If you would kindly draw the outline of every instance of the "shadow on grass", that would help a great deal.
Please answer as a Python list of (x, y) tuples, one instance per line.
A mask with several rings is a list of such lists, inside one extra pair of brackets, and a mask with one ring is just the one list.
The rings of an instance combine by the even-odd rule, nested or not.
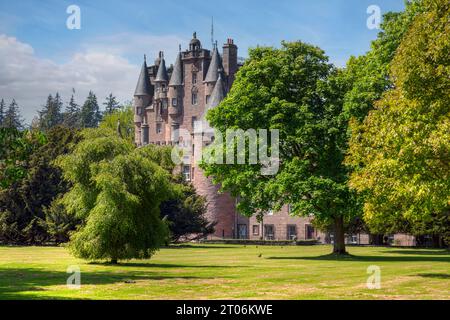
[(332, 254), (310, 257), (306, 256), (298, 257), (269, 257), (266, 259), (283, 260), (312, 260), (321, 261), (319, 260), (328, 261), (352, 261), (359, 262), (357, 261), (368, 262), (450, 262), (450, 255), (446, 256), (365, 256), (346, 255), (340, 256)]
[(450, 279), (450, 274), (438, 273), (424, 273), (420, 274), (417, 274), (417, 276), (428, 278), (445, 279)]
[(116, 268), (125, 267), (134, 267), (157, 268), (169, 268), (167, 269), (174, 268), (222, 268), (220, 269), (227, 268), (244, 268), (249, 266), (241, 265), (192, 265), (170, 264), (160, 264), (140, 262), (120, 262), (117, 264), (112, 264), (108, 262), (88, 262), (88, 264), (93, 265), (105, 266), (112, 267), (118, 267)]
[(165, 247), (161, 247), (161, 249), (235, 249), (239, 246), (216, 245), (212, 244), (213, 245), (206, 245), (188, 244), (175, 244)]
[[(63, 290), (66, 288), (67, 280), (71, 274), (63, 271), (58, 271), (46, 270), (35, 268), (0, 268), (0, 300), (21, 299), (71, 299), (64, 297), (55, 297), (44, 295), (39, 293), (48, 290), (44, 287), (57, 286), (61, 286)], [(143, 280), (172, 280), (185, 279), (189, 280), (196, 279), (214, 279), (209, 277), (190, 276), (170, 275), (158, 272), (149, 271), (144, 273), (140, 270), (136, 271), (127, 271), (122, 273), (108, 272), (86, 272), (81, 269), (81, 285), (94, 285), (119, 284), (132, 286), (136, 281)]]
[(409, 249), (405, 249), (403, 250), (399, 250), (383, 251), (383, 254), (387, 253), (390, 254), (398, 254), (417, 255), (449, 255), (450, 257), (450, 251), (445, 249), (412, 249), (414, 250)]

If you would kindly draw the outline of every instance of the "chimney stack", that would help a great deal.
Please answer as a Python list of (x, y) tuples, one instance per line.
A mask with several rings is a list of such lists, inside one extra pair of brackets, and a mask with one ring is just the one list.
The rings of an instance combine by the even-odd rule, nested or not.
[(226, 43), (223, 46), (223, 65), (224, 71), (227, 76), (228, 81), (227, 85), (228, 89), (227, 91), (230, 89), (235, 77), (235, 73), (237, 72), (238, 66), (237, 61), (238, 63), (238, 58), (237, 54), (238, 48), (234, 43), (233, 39), (229, 38), (228, 38)]

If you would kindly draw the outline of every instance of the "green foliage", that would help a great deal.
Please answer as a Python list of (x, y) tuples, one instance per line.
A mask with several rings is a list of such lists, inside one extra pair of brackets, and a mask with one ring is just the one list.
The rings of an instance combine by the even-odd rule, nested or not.
[(19, 130), (23, 129), (23, 120), (20, 113), (18, 105), (15, 100), (14, 98), (6, 111), (2, 122), (2, 127), (5, 128), (11, 128)]
[(71, 128), (80, 128), (81, 126), (81, 110), (78, 104), (75, 101), (73, 93), (72, 95), (69, 103), (67, 106), (65, 111), (63, 115), (63, 124), (68, 127)]
[(391, 62), (402, 39), (414, 19), (423, 9), (422, 0), (414, 0), (406, 3), (406, 10), (398, 13), (390, 12), (384, 15), (381, 30), (376, 40), (372, 42), (371, 49), (367, 54), (357, 57), (351, 57), (347, 63), (345, 71), (345, 77), (351, 87), (345, 95), (344, 108), (348, 115), (355, 118), (358, 121), (362, 121), (373, 107), (376, 100), (380, 99), (383, 93), (392, 87), (392, 81), (389, 75), (389, 70)]
[(187, 241), (204, 238), (209, 234), (213, 233), (215, 224), (208, 221), (205, 216), (207, 210), (206, 199), (203, 197), (198, 195), (192, 185), (181, 185), (181, 191), (178, 197), (162, 202), (160, 207), (161, 211), (161, 216), (168, 221), (170, 236), (172, 242)]
[(450, 5), (444, 1), (423, 0), (424, 11), (417, 16), (398, 49), (392, 64), (392, 77), (395, 81), (395, 88), (384, 94), (362, 124), (355, 122), (352, 125), (353, 136), (347, 162), (356, 169), (351, 178), (351, 185), (366, 196), (364, 211), (365, 217), (370, 226), (375, 229), (395, 225), (397, 220), (406, 221), (412, 224), (428, 224), (431, 218), (446, 214), (450, 206), (450, 70), (450, 43), (448, 18), (450, 14)]
[(240, 164), (234, 165), (203, 164), (206, 173), (222, 184), (222, 188), (241, 198), (237, 208), (245, 215), (261, 214), (270, 209), (279, 210), (285, 203), (291, 203), (293, 215), (314, 215), (315, 219), (329, 222), (347, 220), (358, 213), (356, 193), (347, 188), (347, 172), (342, 163), (346, 146), (347, 119), (343, 116), (342, 106), (346, 83), (337, 71), (328, 63), (328, 59), (321, 49), (301, 42), (283, 43), (281, 49), (262, 47), (250, 50), (249, 59), (239, 71), (231, 90), (223, 102), (207, 114), (212, 127), (224, 132), (229, 128), (252, 129), (280, 129), (280, 167), (276, 176), (265, 176), (260, 173), (261, 165)]
[(28, 161), (34, 150), (35, 150), (45, 143), (46, 139), (45, 135), (39, 132), (31, 131), (20, 131), (14, 128), (0, 128), (0, 188), (6, 188), (15, 182), (23, 178), (27, 175)]
[(133, 110), (131, 105), (130, 105), (119, 108), (116, 108), (109, 112), (105, 115), (100, 123), (99, 128), (108, 128), (116, 131), (120, 130), (121, 137), (133, 143), (135, 139), (134, 120), (133, 121), (134, 115)]
[(45, 132), (52, 128), (61, 124), (63, 120), (62, 110), (62, 102), (59, 93), (56, 93), (54, 99), (51, 94), (48, 96), (46, 104), (40, 112), (39, 110), (39, 129)]
[(71, 237), (69, 247), (76, 256), (90, 260), (109, 259), (114, 263), (119, 259), (148, 258), (164, 243), (167, 235), (167, 226), (160, 218), (159, 206), (161, 202), (169, 198), (173, 192), (169, 173), (149, 158), (144, 156), (146, 148), (134, 149), (130, 142), (117, 136), (111, 129), (89, 129), (82, 132), (84, 139), (76, 146), (71, 154), (58, 158), (57, 163), (63, 169), (65, 178), (73, 184), (72, 189), (63, 197), (62, 202), (69, 212), (82, 219), (83, 223)]
[(0, 128), (3, 127), (3, 124), (5, 116), (6, 109), (6, 105), (3, 98), (2, 100), (1, 98), (0, 105)]
[(27, 132), (19, 133), (25, 135), (26, 139), (35, 139), (26, 141), (31, 144), (26, 151), (26, 160), (22, 163), (22, 168), (26, 174), (22, 178), (17, 180), (6, 188), (0, 191), (0, 213), (2, 224), (0, 231), (0, 239), (4, 242), (12, 243), (31, 244), (41, 243), (52, 240), (44, 223), (46, 219), (45, 211), (57, 197), (68, 190), (68, 184), (63, 181), (60, 170), (51, 164), (53, 159), (60, 155), (68, 152), (71, 144), (76, 141), (76, 132), (63, 127), (55, 127), (48, 131), (44, 141), (39, 141), (45, 137), (39, 132)]
[(111, 92), (107, 98), (106, 96), (106, 100), (103, 104), (105, 107), (105, 114), (110, 114), (119, 109), (120, 109), (120, 105), (117, 101), (115, 95), (114, 97), (112, 93)]
[(98, 104), (97, 99), (94, 93), (90, 91), (88, 96), (81, 109), (81, 114), (80, 118), (81, 122), (81, 128), (96, 128), (101, 120), (101, 115)]

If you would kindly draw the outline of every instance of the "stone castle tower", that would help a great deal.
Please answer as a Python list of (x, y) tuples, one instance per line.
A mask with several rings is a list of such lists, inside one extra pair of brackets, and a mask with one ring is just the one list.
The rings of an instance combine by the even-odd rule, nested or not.
[(237, 236), (237, 226), (240, 221), (249, 219), (240, 216), (236, 211), (235, 200), (227, 194), (218, 192), (219, 187), (211, 182), (196, 164), (194, 159), (201, 151), (201, 147), (210, 143), (213, 136), (205, 134), (194, 134), (195, 126), (204, 122), (204, 115), (208, 109), (217, 106), (226, 95), (232, 84), (238, 68), (238, 49), (231, 38), (222, 47), (223, 52), (221, 57), (216, 43), (211, 51), (203, 48), (195, 32), (186, 51), (179, 51), (174, 65), (167, 68), (163, 52), (159, 53), (154, 65), (148, 66), (145, 57), (134, 95), (134, 101), (135, 143), (140, 146), (149, 144), (166, 145), (180, 144), (180, 132), (187, 132), (192, 143), (192, 150), (188, 160), (184, 162), (181, 169), (186, 180), (191, 181), (199, 194), (206, 197), (208, 205), (207, 216), (209, 220), (217, 222), (214, 236), (222, 238), (233, 238)]

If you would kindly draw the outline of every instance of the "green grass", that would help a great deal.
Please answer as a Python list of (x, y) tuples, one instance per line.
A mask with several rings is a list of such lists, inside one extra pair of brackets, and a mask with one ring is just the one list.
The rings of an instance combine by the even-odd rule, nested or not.
[[(71, 256), (66, 249), (58, 247), (0, 247), (0, 299), (450, 299), (450, 253), (444, 250), (367, 247), (350, 247), (349, 252), (353, 255), (339, 260), (327, 255), (332, 249), (328, 246), (291, 246), (287, 247), (214, 245), (191, 245), (161, 249), (151, 260), (137, 261), (133, 260), (116, 265), (87, 263)], [(370, 290), (366, 288), (367, 268), (370, 264), (381, 267), (381, 289)], [(78, 265), (81, 270), (81, 290), (68, 289), (66, 285), (67, 269), (71, 265)]]

